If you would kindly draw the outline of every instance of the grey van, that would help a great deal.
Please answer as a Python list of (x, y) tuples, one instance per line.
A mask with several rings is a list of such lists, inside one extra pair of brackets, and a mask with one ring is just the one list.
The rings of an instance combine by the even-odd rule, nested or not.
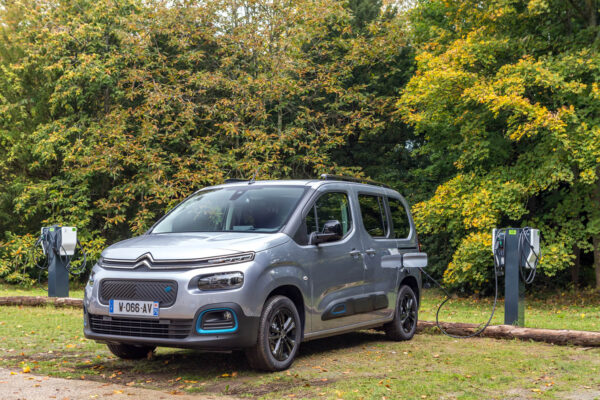
[(292, 364), (301, 342), (361, 329), (381, 327), (391, 340), (410, 340), (416, 331), (421, 283), (420, 267), (426, 267), (427, 255), (420, 252), (415, 226), (406, 201), (398, 192), (382, 185), (348, 178), (327, 175), (318, 180), (261, 181), (232, 181), (197, 191), (163, 217), (145, 234), (115, 244), (105, 249), (91, 272), (85, 291), (84, 308), (84, 332), (86, 337), (105, 344), (117, 356), (130, 359), (141, 358), (158, 346), (220, 350), (244, 350), (252, 367), (269, 371), (284, 370)]

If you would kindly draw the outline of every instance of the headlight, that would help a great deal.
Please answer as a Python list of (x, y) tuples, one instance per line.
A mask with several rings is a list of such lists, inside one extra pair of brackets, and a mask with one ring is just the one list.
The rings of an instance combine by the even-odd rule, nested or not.
[(242, 272), (230, 272), (228, 273), (219, 273), (207, 275), (203, 275), (199, 277), (198, 282), (198, 288), (201, 290), (218, 290), (235, 289), (243, 286), (244, 276)]

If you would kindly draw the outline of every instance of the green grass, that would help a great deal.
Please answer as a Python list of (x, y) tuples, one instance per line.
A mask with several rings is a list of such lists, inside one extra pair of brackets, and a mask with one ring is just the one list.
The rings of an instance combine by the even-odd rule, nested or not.
[[(525, 326), (529, 327), (553, 329), (564, 329), (600, 331), (600, 293), (592, 290), (584, 290), (578, 292), (546, 293), (542, 294), (526, 293)], [(482, 323), (486, 322), (490, 314), (493, 302), (493, 298), (456, 298), (446, 303), (440, 314), (440, 321), (455, 322)], [(423, 290), (419, 319), (424, 320), (435, 321), (435, 316), (438, 306), (445, 297), (441, 291), (434, 289)], [(0, 296), (47, 296), (47, 286), (38, 285), (30, 288), (4, 284), (0, 284)], [(500, 297), (492, 324), (504, 324), (504, 309), (503, 299)], [(83, 289), (80, 284), (71, 286), (70, 297), (83, 298)]]
[[(0, 283), (0, 297), (9, 296), (48, 296), (48, 289), (47, 284), (43, 285), (37, 284), (31, 287), (24, 287), (15, 285), (3, 284)], [(69, 297), (76, 298), (83, 298), (83, 284), (71, 284), (69, 292)]]
[(152, 360), (126, 361), (113, 357), (104, 346), (82, 338), (82, 310), (46, 307), (1, 307), (0, 312), (0, 366), (19, 370), (26, 366), (35, 374), (103, 381), (182, 392), (200, 392), (270, 399), (293, 398), (369, 399), (424, 398), (474, 399), (485, 398), (592, 398), (600, 396), (600, 349), (581, 348), (530, 342), (498, 340), (483, 338), (458, 340), (435, 334), (419, 334), (410, 342), (389, 342), (380, 332), (364, 331), (302, 344), (299, 357), (290, 370), (278, 373), (264, 374), (251, 371), (241, 353), (215, 354), (159, 348)]
[[(600, 292), (589, 290), (577, 292), (549, 293), (540, 294), (526, 293), (524, 322), (526, 327), (554, 329), (566, 329), (596, 331), (600, 331)], [(485, 323), (489, 318), (493, 303), (493, 298), (456, 298), (447, 302), (440, 312), (440, 321), (450, 322)], [(435, 316), (438, 306), (445, 297), (440, 290), (429, 289), (423, 291), (419, 319), (424, 320), (435, 321)], [(504, 303), (502, 297), (498, 303), (492, 324), (504, 324)]]

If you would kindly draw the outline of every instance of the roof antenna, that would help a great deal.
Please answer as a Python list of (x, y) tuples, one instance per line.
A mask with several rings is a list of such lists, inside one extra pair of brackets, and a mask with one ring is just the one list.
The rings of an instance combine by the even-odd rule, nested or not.
[(251, 184), (255, 182), (255, 179), (259, 170), (260, 166), (259, 168), (258, 166), (254, 173), (251, 179), (250, 178), (249, 184)]

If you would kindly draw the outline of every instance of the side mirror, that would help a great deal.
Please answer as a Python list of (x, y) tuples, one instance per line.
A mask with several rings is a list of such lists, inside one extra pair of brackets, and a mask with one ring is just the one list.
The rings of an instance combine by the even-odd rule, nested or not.
[(337, 220), (329, 220), (324, 223), (322, 233), (316, 232), (312, 232), (309, 237), (309, 244), (313, 245), (317, 245), (321, 243), (338, 240), (342, 238), (343, 232), (341, 223)]

